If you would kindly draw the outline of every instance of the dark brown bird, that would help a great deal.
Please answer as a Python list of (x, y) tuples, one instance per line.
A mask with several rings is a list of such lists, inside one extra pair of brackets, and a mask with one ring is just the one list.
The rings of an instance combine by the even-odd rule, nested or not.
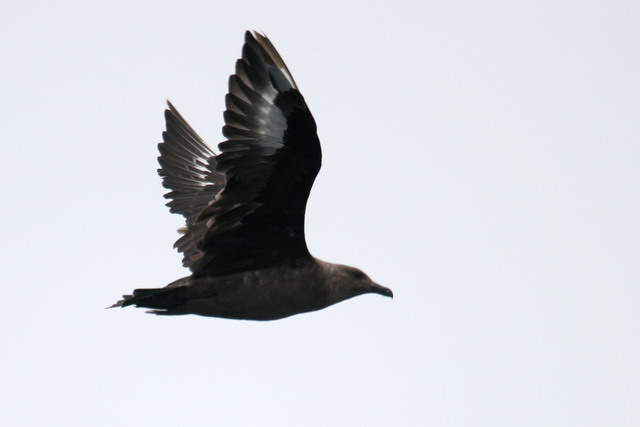
[(227, 140), (219, 144), (220, 155), (214, 154), (171, 104), (165, 112), (166, 129), (159, 147), (160, 174), (167, 189), (170, 211), (185, 216), (186, 224), (174, 246), (184, 255), (183, 264), (193, 273), (162, 288), (135, 290), (112, 306), (125, 307), (131, 305), (153, 309), (151, 313), (166, 315), (192, 314), (237, 319), (271, 320), (320, 309), (361, 294), (374, 293), (392, 297), (392, 290), (374, 283), (364, 272), (352, 267), (324, 262), (311, 256), (305, 243), (304, 224), (306, 203), (315, 178), (321, 166), (321, 150), (314, 119), (283, 60), (265, 35), (247, 31), (241, 57), (236, 63), (235, 75), (230, 75), (223, 132)]

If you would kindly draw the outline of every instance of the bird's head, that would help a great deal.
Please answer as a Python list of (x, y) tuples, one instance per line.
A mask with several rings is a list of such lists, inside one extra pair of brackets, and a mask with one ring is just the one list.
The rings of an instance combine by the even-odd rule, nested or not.
[(350, 266), (333, 264), (330, 267), (332, 295), (339, 301), (343, 300), (367, 293), (374, 293), (393, 298), (393, 292), (388, 288), (382, 286), (374, 282), (369, 276), (359, 269)]

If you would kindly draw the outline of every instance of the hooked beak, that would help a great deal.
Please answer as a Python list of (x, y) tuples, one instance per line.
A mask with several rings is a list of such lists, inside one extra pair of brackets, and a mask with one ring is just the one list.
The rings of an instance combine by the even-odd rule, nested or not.
[(372, 286), (371, 292), (380, 294), (381, 295), (392, 298), (393, 300), (393, 293), (390, 289), (377, 284), (378, 283), (373, 283)]

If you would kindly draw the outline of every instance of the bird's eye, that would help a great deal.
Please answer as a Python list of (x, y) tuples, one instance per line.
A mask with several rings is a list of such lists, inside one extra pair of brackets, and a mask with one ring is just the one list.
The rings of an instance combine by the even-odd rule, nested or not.
[(352, 276), (354, 279), (359, 280), (364, 279), (365, 275), (362, 272), (358, 271), (354, 271), (352, 274)]

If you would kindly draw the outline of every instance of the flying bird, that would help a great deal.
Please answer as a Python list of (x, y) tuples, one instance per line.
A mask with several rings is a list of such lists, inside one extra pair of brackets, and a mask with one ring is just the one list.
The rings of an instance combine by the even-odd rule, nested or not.
[(376, 283), (360, 270), (353, 267), (325, 262), (315, 258), (308, 252), (304, 230), (305, 209), (310, 191), (321, 166), (321, 149), (315, 121), (288, 68), (267, 37), (257, 32), (246, 32), (242, 56), (236, 63), (235, 74), (230, 76), (223, 130), (226, 140), (218, 145), (220, 153), (216, 155), (187, 123), (169, 101), (165, 112), (166, 130), (159, 146), (159, 173), (168, 192), (164, 197), (170, 200), (167, 204), (171, 212), (183, 215), (186, 222), (174, 247), (183, 254), (183, 265), (191, 270), (191, 275), (177, 280), (162, 288), (136, 289), (111, 307), (133, 306), (148, 308), (157, 315), (181, 315), (188, 314), (237, 319), (272, 320), (321, 309), (361, 294), (372, 293), (393, 297), (391, 290)]

